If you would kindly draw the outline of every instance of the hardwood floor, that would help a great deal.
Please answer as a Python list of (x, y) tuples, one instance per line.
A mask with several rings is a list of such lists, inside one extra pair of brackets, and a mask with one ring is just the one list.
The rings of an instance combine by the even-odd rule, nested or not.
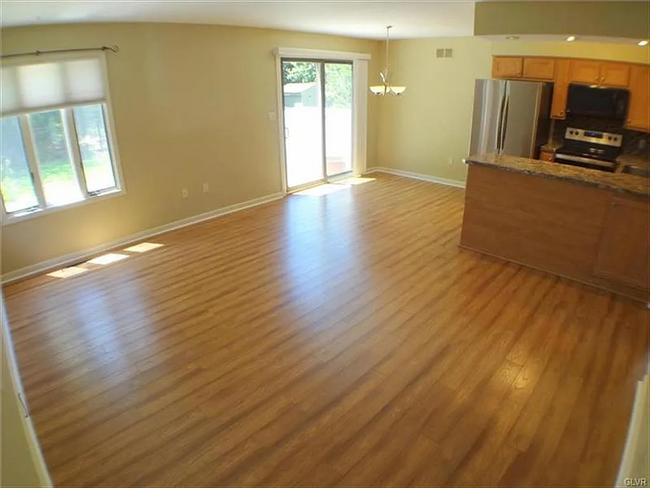
[(21, 373), (45, 458), (56, 486), (534, 486), (613, 486), (626, 433), (635, 385), (647, 366), (649, 313), (641, 304), (602, 291), (458, 248), (464, 193), (458, 189), (380, 174), (375, 180), (323, 196), (293, 196), (150, 239), (162, 246), (66, 279), (38, 277), (3, 288)]

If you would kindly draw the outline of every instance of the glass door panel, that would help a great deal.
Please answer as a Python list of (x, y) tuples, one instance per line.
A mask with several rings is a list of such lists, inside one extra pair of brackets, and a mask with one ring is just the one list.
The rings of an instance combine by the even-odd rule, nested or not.
[(325, 149), (326, 173), (328, 177), (352, 171), (352, 120), (353, 98), (353, 68), (351, 63), (339, 63), (325, 62), (324, 67), (325, 121)]
[(325, 178), (323, 163), (323, 127), (321, 79), (321, 63), (317, 62), (282, 60), (282, 69), (285, 157), (287, 184), (289, 189), (320, 181)]

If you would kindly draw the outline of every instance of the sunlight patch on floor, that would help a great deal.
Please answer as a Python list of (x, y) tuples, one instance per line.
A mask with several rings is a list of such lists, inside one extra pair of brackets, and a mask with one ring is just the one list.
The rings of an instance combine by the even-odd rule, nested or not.
[(325, 184), (310, 188), (294, 193), (294, 195), (305, 196), (321, 196), (341, 191), (346, 189), (346, 185), (334, 184)]
[[(77, 265), (64, 268), (48, 273), (47, 276), (58, 278), (69, 278), (91, 270), (98, 269), (107, 265), (124, 260), (130, 256), (129, 254), (115, 253), (107, 253), (84, 262)], [(148, 242), (143, 242), (123, 249), (124, 252), (137, 253), (139, 254), (163, 247), (163, 244)]]
[(361, 177), (352, 177), (344, 179), (332, 183), (328, 183), (320, 185), (303, 190), (295, 192), (294, 195), (305, 196), (321, 196), (341, 191), (352, 186), (368, 183), (375, 180), (375, 178)]
[(144, 242), (142, 243), (125, 248), (124, 251), (130, 252), (143, 253), (163, 246), (163, 244)]
[(363, 177), (352, 177), (339, 181), (341, 182), (337, 182), (338, 184), (349, 185), (358, 185), (367, 183), (376, 180), (375, 178)]
[(61, 269), (47, 274), (49, 276), (57, 278), (68, 278), (88, 271), (88, 269), (75, 266), (70, 267)]
[(97, 257), (86, 262), (93, 264), (104, 265), (110, 264), (130, 257), (125, 254), (109, 253)]

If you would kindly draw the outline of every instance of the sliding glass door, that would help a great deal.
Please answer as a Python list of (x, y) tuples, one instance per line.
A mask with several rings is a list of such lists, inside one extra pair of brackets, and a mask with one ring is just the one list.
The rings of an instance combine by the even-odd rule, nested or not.
[(352, 171), (352, 160), (353, 76), (352, 63), (320, 61), (282, 59), (283, 108), (286, 181), (289, 190), (323, 182), (330, 177), (340, 175)]
[(325, 147), (326, 175), (329, 177), (352, 171), (352, 132), (353, 86), (352, 63), (334, 63), (328, 62), (323, 64), (324, 77), (325, 113)]

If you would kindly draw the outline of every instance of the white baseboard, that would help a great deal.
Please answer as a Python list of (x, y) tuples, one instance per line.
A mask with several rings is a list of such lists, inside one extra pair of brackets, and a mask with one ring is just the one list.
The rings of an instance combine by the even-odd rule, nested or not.
[(269, 195), (183, 219), (150, 229), (73, 253), (48, 260), (3, 274), (1, 282), (5, 284), (50, 270), (77, 263), (100, 253), (157, 235), (218, 217), (280, 199), (285, 194), (279, 193)]
[(379, 172), (421, 180), (445, 185), (460, 188), (465, 188), (466, 183), (464, 181), (454, 180), (438, 177), (418, 173), (385, 167), (374, 167), (368, 169), (364, 174), (369, 174), (375, 172)]

